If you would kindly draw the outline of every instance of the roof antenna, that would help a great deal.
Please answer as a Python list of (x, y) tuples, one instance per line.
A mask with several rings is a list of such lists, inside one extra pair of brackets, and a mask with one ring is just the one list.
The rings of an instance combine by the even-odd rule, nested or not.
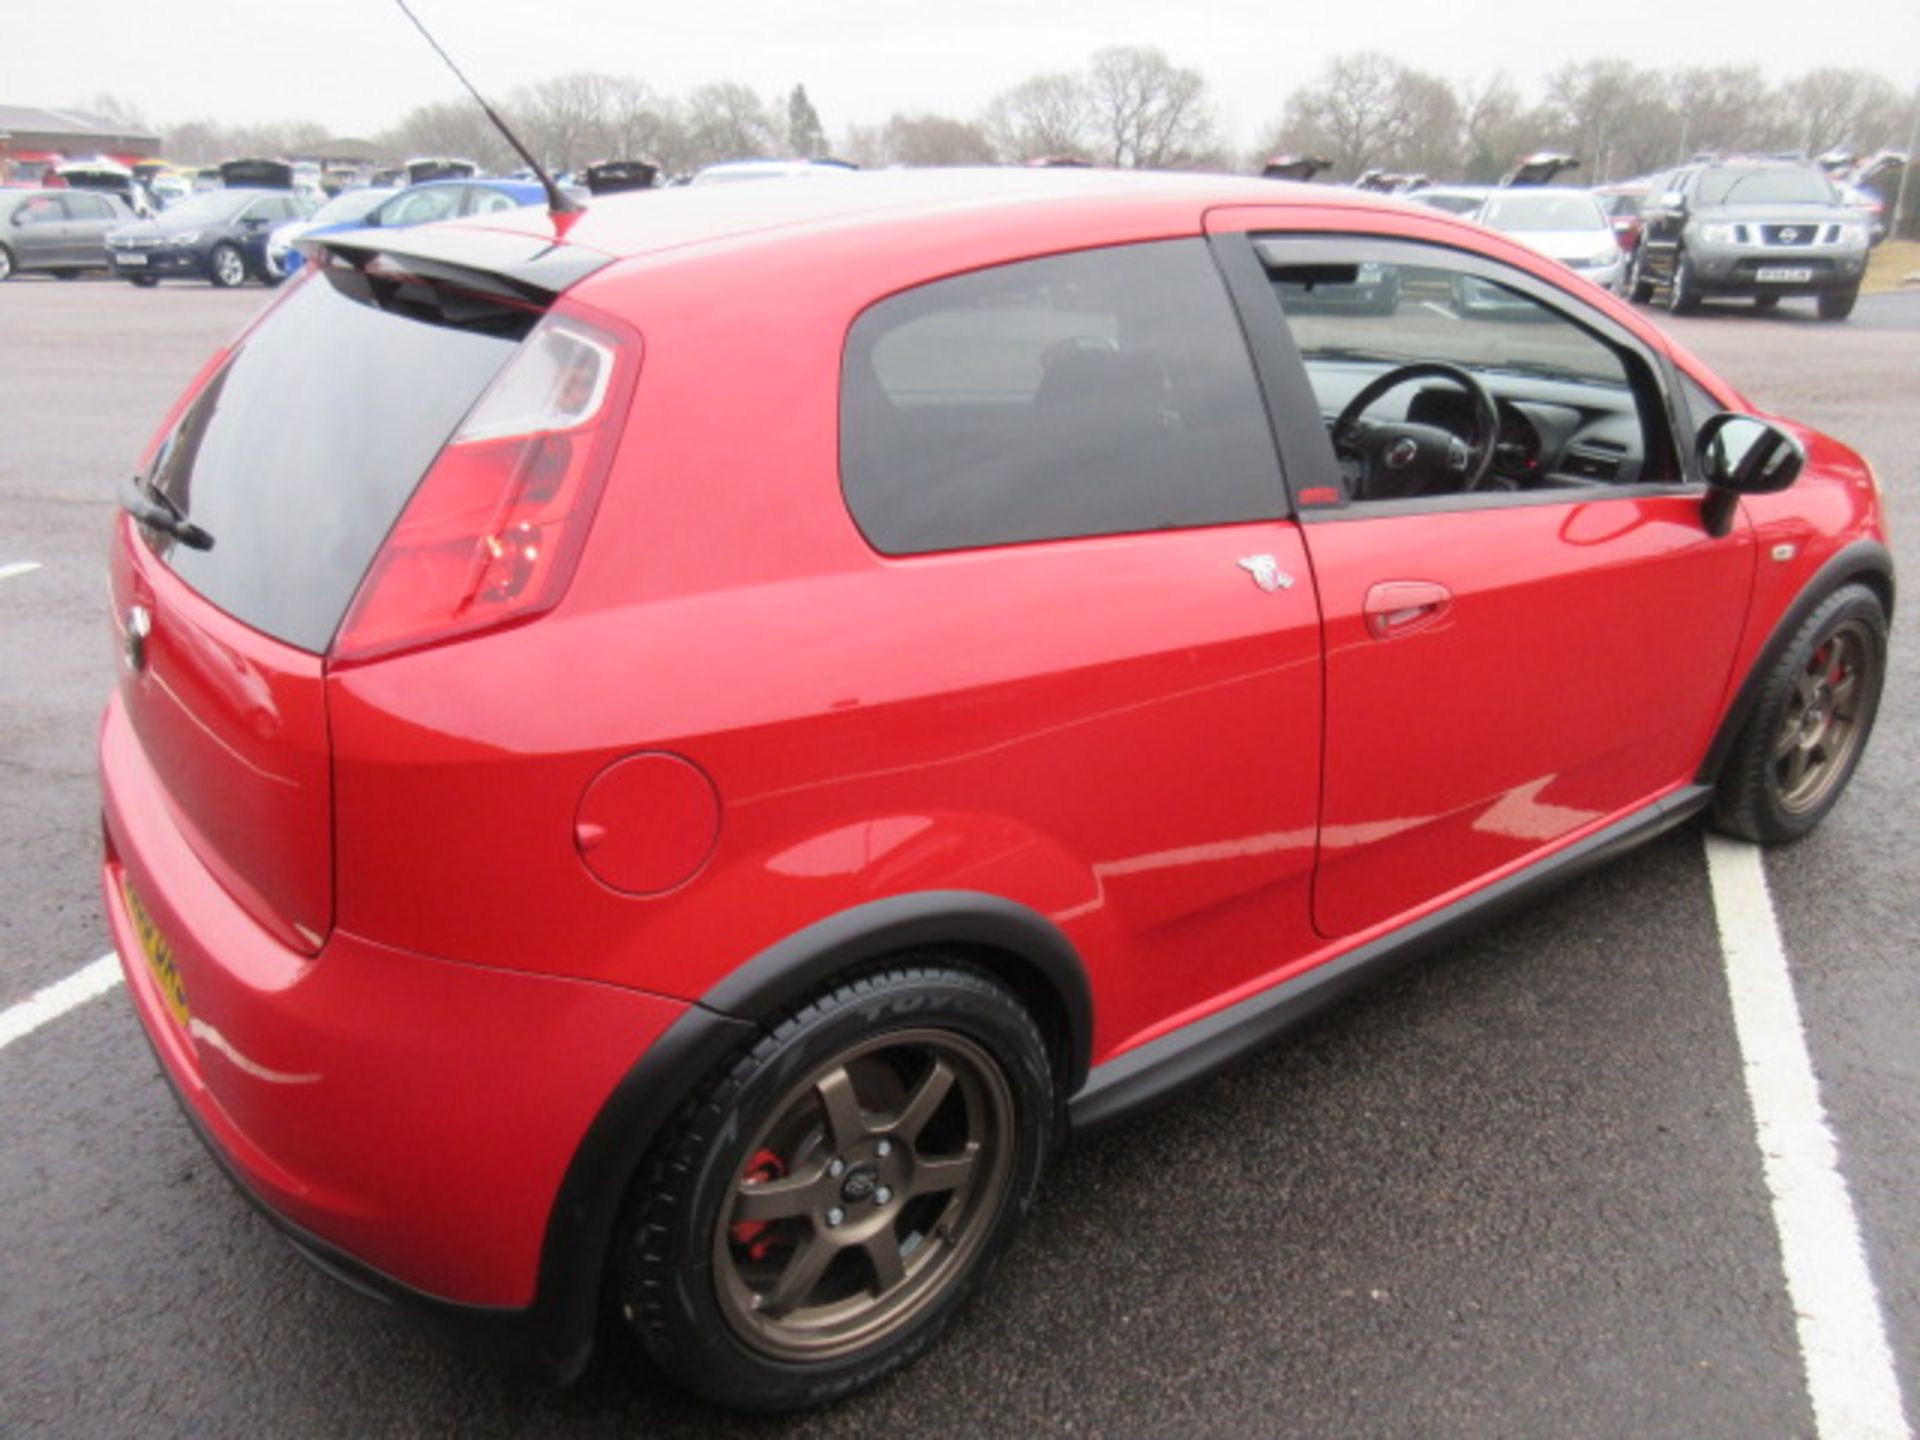
[(395, 0), (396, 4), (474, 98), (487, 117), (540, 181), (547, 194), (550, 212), (558, 214), (581, 212), (585, 207), (562, 191), (545, 169), (534, 157), (430, 33), (404, 0)]

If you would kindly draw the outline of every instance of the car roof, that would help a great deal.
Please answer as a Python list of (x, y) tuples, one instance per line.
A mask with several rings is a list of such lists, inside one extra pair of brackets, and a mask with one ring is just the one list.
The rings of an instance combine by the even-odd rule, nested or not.
[(387, 188), (396, 192), (443, 188), (480, 186), (538, 198), (545, 197), (545, 189), (536, 181), (525, 181), (493, 176), (469, 176), (465, 177), (451, 177), (419, 182), (404, 186), (363, 188)]
[(1336, 207), (1406, 213), (1413, 208), (1399, 198), (1256, 177), (1100, 170), (1005, 167), (854, 172), (825, 185), (723, 185), (674, 187), (598, 197), (577, 215), (554, 218), (543, 208), (504, 211), (464, 224), (551, 236), (558, 228), (568, 242), (622, 258), (751, 237), (776, 238), (795, 230), (904, 228), (942, 217), (957, 225), (1017, 228), (1043, 213), (1058, 215), (1083, 207), (1165, 221), (1171, 233), (1189, 233), (1204, 210), (1234, 205)]

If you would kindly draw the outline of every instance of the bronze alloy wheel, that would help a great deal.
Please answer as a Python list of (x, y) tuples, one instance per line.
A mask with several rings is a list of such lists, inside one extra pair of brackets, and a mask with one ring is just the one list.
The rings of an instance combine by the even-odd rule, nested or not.
[(722, 1314), (742, 1342), (772, 1360), (827, 1361), (880, 1343), (907, 1326), (966, 1268), (1005, 1200), (1012, 1168), (1013, 1098), (1000, 1068), (978, 1044), (950, 1030), (913, 1029), (882, 1035), (841, 1051), (789, 1090), (745, 1151), (749, 1158), (714, 1226), (711, 1263)]
[(1814, 650), (1795, 678), (1773, 745), (1771, 769), (1781, 808), (1792, 816), (1819, 809), (1847, 774), (1864, 733), (1860, 720), (1877, 649), (1863, 622), (1854, 619), (1839, 626)]
[(1787, 843), (1807, 834), (1839, 800), (1868, 743), (1885, 678), (1888, 629), (1884, 601), (1864, 584), (1849, 582), (1822, 599), (1752, 679), (1759, 692), (1717, 776), (1713, 815), (1723, 831), (1765, 844)]

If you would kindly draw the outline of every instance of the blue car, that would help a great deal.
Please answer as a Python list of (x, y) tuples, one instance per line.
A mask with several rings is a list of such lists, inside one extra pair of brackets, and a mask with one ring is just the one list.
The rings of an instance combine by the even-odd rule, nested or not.
[(272, 234), (267, 251), (268, 265), (281, 280), (295, 273), (306, 258), (294, 243), (307, 236), (370, 227), (400, 228), (547, 202), (546, 192), (537, 182), (490, 178), (432, 181), (396, 190), (358, 190), (341, 193), (306, 221), (282, 226)]

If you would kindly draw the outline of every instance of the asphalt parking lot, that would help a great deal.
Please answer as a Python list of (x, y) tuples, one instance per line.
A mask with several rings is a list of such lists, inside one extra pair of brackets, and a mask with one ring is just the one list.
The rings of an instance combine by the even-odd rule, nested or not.
[[(1701, 833), (1690, 827), (1662, 839), (1384, 983), (1277, 1048), (1057, 1162), (1033, 1219), (984, 1296), (930, 1356), (890, 1383), (828, 1411), (783, 1422), (735, 1422), (678, 1397), (617, 1349), (562, 1394), (515, 1389), (306, 1267), (235, 1194), (178, 1115), (121, 993), (115, 988), (0, 1047), (0, 1435), (839, 1435), (1808, 1436), (1818, 1428), (1734, 1024)], [(113, 672), (102, 565), (115, 483), (202, 359), (266, 301), (264, 291), (24, 280), (0, 286), (0, 1013), (108, 950), (95, 888), (94, 724)], [(1814, 1065), (1910, 1416), (1920, 1402), (1920, 958), (1920, 628), (1910, 601), (1897, 618), (1890, 682), (1873, 745), (1848, 797), (1819, 833), (1764, 863)], [(1796, 304), (1768, 316), (1732, 306), (1666, 324), (1760, 405), (1833, 432), (1873, 458), (1887, 490), (1903, 573), (1920, 574), (1920, 293), (1865, 298), (1849, 324), (1819, 324)]]

